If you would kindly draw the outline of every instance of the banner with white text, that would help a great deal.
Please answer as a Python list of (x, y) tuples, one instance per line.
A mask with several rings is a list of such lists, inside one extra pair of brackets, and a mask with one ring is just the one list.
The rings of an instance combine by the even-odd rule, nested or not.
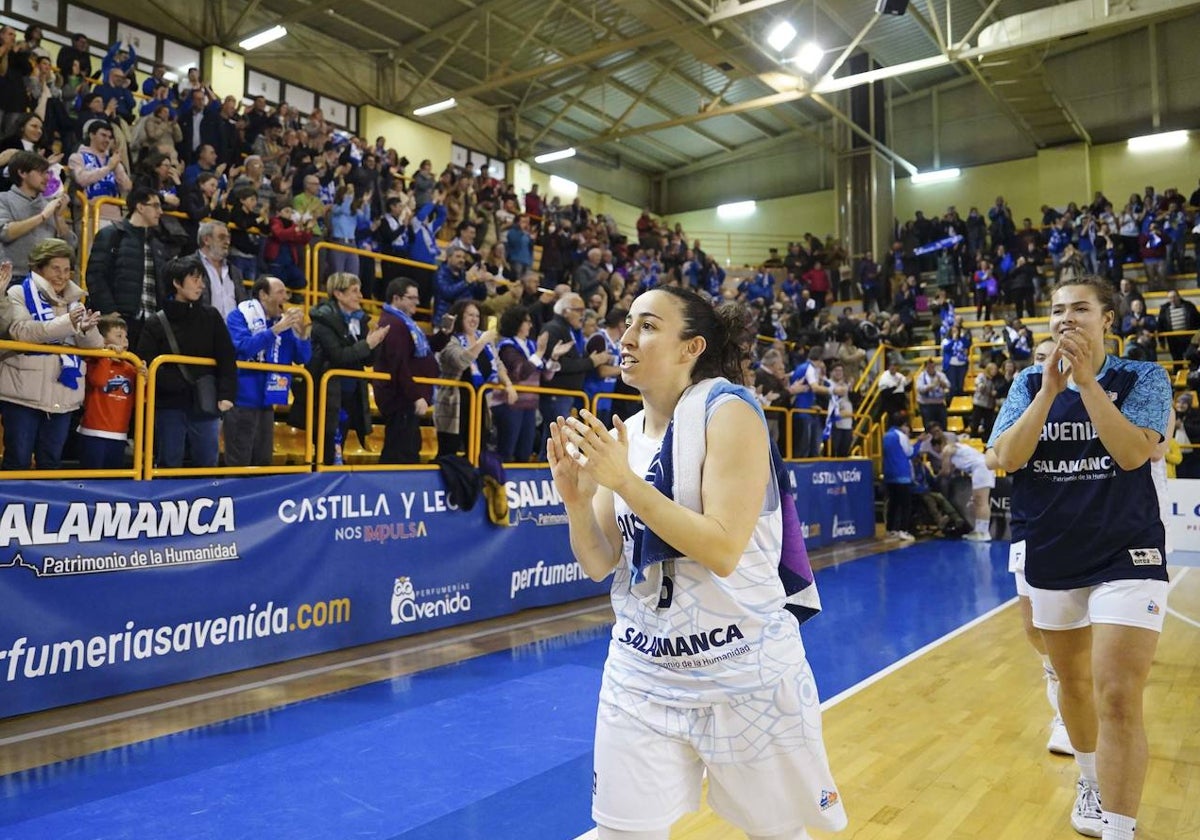
[[(545, 469), (509, 470), (507, 489), (511, 528), (489, 523), (482, 500), (468, 513), (452, 508), (437, 472), (311, 474), (237, 479), (67, 482), (5, 481), (0, 510), (0, 718), (159, 686), (605, 594), (609, 584), (590, 582), (570, 554), (564, 508)], [(789, 465), (810, 547), (868, 536), (874, 531), (870, 471), (866, 461)]]

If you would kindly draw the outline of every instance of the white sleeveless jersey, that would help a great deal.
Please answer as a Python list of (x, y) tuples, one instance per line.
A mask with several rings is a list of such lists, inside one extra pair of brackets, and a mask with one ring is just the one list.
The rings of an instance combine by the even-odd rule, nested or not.
[[(687, 557), (647, 567), (645, 581), (631, 588), (634, 533), (644, 527), (620, 496), (614, 496), (615, 510), (624, 548), (610, 590), (616, 619), (600, 697), (616, 703), (617, 688), (647, 696), (662, 704), (693, 707), (729, 701), (730, 696), (774, 687), (789, 669), (806, 660), (796, 619), (784, 609), (785, 595), (778, 573), (782, 528), (776, 483), (772, 473), (763, 509), (750, 541), (733, 573), (724, 579)], [(639, 475), (644, 475), (662, 442), (643, 435), (641, 414), (627, 422), (631, 468)]]

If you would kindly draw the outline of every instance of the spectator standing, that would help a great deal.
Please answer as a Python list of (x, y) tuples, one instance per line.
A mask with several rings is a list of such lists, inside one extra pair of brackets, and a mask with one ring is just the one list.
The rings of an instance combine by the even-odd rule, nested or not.
[(126, 199), (127, 218), (103, 228), (97, 233), (90, 252), (86, 277), (90, 306), (103, 314), (119, 313), (127, 323), (130, 346), (139, 347), (142, 327), (159, 309), (165, 296), (162, 280), (169, 257), (168, 246), (156, 235), (162, 211), (161, 198), (149, 188), (139, 187), (132, 189)]
[[(555, 375), (554, 388), (573, 391), (582, 391), (586, 375), (601, 365), (612, 361), (607, 351), (586, 355), (582, 324), (585, 307), (583, 298), (578, 293), (568, 292), (557, 299), (553, 308), (553, 317), (541, 328), (546, 337), (545, 346), (551, 349), (552, 355), (561, 367)], [(544, 457), (546, 443), (550, 435), (550, 423), (557, 418), (570, 416), (578, 398), (568, 395), (556, 395), (542, 394), (539, 401), (543, 424), (541, 452)], [(566, 344), (565, 352), (559, 349)]]
[[(357, 248), (356, 232), (360, 224), (370, 225), (369, 201), (370, 194), (357, 194), (354, 185), (350, 183), (344, 183), (336, 191), (332, 208), (330, 241), (351, 248)], [(359, 275), (359, 255), (350, 252), (331, 250), (326, 257), (330, 271)]]
[(529, 217), (523, 214), (517, 218), (516, 223), (506, 231), (505, 242), (508, 259), (513, 269), (515, 277), (521, 277), (533, 264), (532, 249), (532, 240), (529, 230)]
[[(135, 405), (137, 369), (129, 360), (108, 357), (88, 358), (86, 373), (86, 391), (83, 414), (78, 427), (80, 466), (84, 469), (119, 469), (123, 466), (129, 427)], [(100, 317), (97, 327), (105, 348), (118, 352), (125, 352), (129, 349), (126, 325), (120, 315), (113, 314)]]
[(907, 394), (913, 384), (900, 368), (899, 362), (890, 358), (887, 369), (880, 375), (878, 386), (882, 411), (885, 416), (906, 412), (908, 407), (909, 401)]
[(929, 428), (931, 423), (936, 423), (944, 429), (947, 424), (947, 407), (946, 400), (950, 385), (949, 380), (943, 372), (937, 369), (935, 359), (929, 358), (916, 378), (917, 400), (918, 408), (925, 428)]
[[(10, 353), (0, 360), (0, 418), (3, 422), (4, 450), (0, 469), (29, 470), (35, 458), (39, 470), (59, 468), (73, 412), (83, 404), (85, 393), (82, 377), (86, 368), (84, 360), (72, 354), (34, 353)], [(29, 254), (30, 274), (14, 283), (10, 266), (0, 266), (0, 286), (7, 288), (0, 300), (0, 322), (7, 324), (7, 334), (12, 340), (36, 344), (100, 348), (102, 339), (96, 327), (100, 314), (82, 306), (83, 290), (71, 280), (74, 251), (65, 241), (51, 238), (41, 241)]]
[(430, 160), (426, 159), (421, 161), (418, 171), (413, 175), (411, 187), (415, 203), (415, 209), (419, 211), (433, 202), (437, 179), (432, 173), (432, 165)]
[[(465, 298), (456, 301), (442, 319), (442, 330), (449, 334), (449, 340), (437, 354), (440, 376), (445, 379), (464, 381), (476, 390), (487, 382), (496, 383), (500, 381), (499, 368), (492, 345), (497, 337), (494, 331), (480, 331), (480, 308), (474, 300)], [(437, 430), (438, 455), (452, 455), (464, 451), (470, 436), (470, 415), (464, 409), (463, 388), (444, 387), (437, 390), (434, 406), (434, 423)], [(484, 411), (481, 415), (480, 434), (485, 434), (489, 425)]]
[(1142, 329), (1156, 332), (1158, 328), (1156, 319), (1146, 312), (1144, 300), (1139, 298), (1132, 301), (1129, 314), (1124, 317), (1116, 331), (1123, 337), (1132, 338)]
[(388, 328), (387, 335), (379, 346), (373, 365), (375, 371), (390, 375), (389, 381), (373, 381), (375, 400), (385, 422), (385, 436), (379, 462), (383, 464), (415, 464), (419, 462), (422, 441), (420, 427), (422, 420), (429, 412), (433, 397), (433, 386), (415, 382), (414, 377), (437, 378), (439, 374), (438, 364), (429, 338), (413, 318), (419, 303), (419, 288), (414, 280), (397, 278), (390, 281), (386, 289), (386, 301), (379, 322), (380, 328)]
[(796, 409), (803, 409), (793, 415), (793, 445), (792, 458), (814, 458), (819, 456), (822, 443), (822, 433), (825, 417), (817, 411), (817, 396), (828, 394), (828, 388), (823, 385), (820, 371), (816, 363), (804, 353), (789, 377), (788, 391), (792, 396), (792, 406)]
[[(310, 325), (305, 324), (303, 312), (300, 308), (285, 309), (289, 295), (286, 285), (278, 278), (265, 275), (254, 283), (249, 299), (242, 300), (226, 317), (226, 323), (238, 361), (250, 361), (281, 365), (306, 364), (311, 360)], [(223, 422), (225, 464), (232, 467), (272, 465), (273, 457), (275, 407), (287, 405), (291, 377), (285, 373), (238, 369), (237, 392), (233, 407), (226, 412)]]
[(952, 398), (963, 394), (966, 375), (968, 370), (972, 343), (971, 335), (968, 330), (964, 330), (960, 324), (955, 323), (950, 329), (949, 335), (942, 341), (942, 359), (943, 371), (950, 383), (950, 394)]
[[(333, 273), (326, 281), (327, 297), (311, 310), (312, 330), (312, 355), (307, 367), (315, 387), (319, 388), (322, 376), (329, 369), (362, 370), (391, 330), (388, 326), (370, 327), (370, 318), (362, 308), (362, 290), (359, 278), (351, 274)], [(324, 464), (329, 465), (336, 462), (335, 441), (343, 440), (347, 429), (354, 429), (363, 443), (372, 429), (366, 381), (350, 377), (335, 377), (330, 382), (326, 393), (316, 395), (314, 406), (314, 419), (323, 402), (325, 419)], [(289, 420), (292, 426), (303, 429), (303, 400), (294, 398)], [(342, 427), (342, 412), (346, 414), (346, 428)]]
[(1148, 291), (1154, 291), (1165, 287), (1167, 276), (1166, 259), (1170, 238), (1163, 230), (1161, 224), (1157, 221), (1151, 221), (1144, 232), (1139, 237), (1138, 242), (1140, 254), (1147, 280), (1147, 287)]
[(56, 65), (64, 77), (70, 76), (75, 62), (78, 62), (78, 70), (83, 77), (92, 77), (92, 61), (89, 46), (89, 40), (84, 33), (75, 33), (70, 36), (71, 44), (60, 48), (56, 61)]
[(69, 197), (64, 190), (52, 198), (45, 198), (44, 193), (48, 178), (49, 163), (39, 154), (29, 151), (20, 151), (13, 156), (8, 165), (9, 172), (14, 181), (13, 187), (0, 195), (0, 259), (11, 262), (14, 277), (22, 277), (29, 272), (29, 254), (41, 242), (51, 238), (62, 240), (72, 247), (76, 246), (76, 236), (67, 223), (61, 211), (69, 204)]
[(0, 30), (0, 135), (9, 133), (20, 116), (27, 108), (25, 81), (31, 70), (29, 45), (17, 43), (17, 32), (12, 26), (4, 25)]
[(440, 323), (442, 317), (457, 301), (470, 299), (481, 301), (486, 298), (487, 292), (483, 270), (477, 266), (466, 267), (467, 253), (460, 248), (448, 248), (446, 261), (440, 266), (435, 277), (433, 315), (434, 323)]
[[(1161, 332), (1182, 332), (1193, 333), (1200, 328), (1200, 312), (1192, 302), (1184, 299), (1175, 288), (1169, 292), (1167, 301), (1160, 309), (1157, 319), (1157, 327)], [(1166, 335), (1165, 340), (1174, 361), (1182, 361), (1192, 335)], [(3, 239), (2, 229), (0, 229), (0, 239)]]
[(307, 282), (304, 266), (304, 248), (312, 239), (316, 221), (310, 218), (298, 224), (297, 213), (293, 207), (285, 206), (269, 221), (269, 233), (263, 253), (269, 273), (282, 279), (289, 289), (296, 290), (306, 288)]
[(910, 438), (910, 428), (907, 416), (898, 412), (890, 415), (888, 419), (889, 428), (883, 439), (883, 469), (887, 503), (886, 524), (888, 536), (905, 541), (911, 541), (915, 539), (907, 530), (911, 523), (913, 472), (912, 458), (913, 448)]
[(506, 310), (499, 316), (497, 357), (509, 380), (504, 389), (489, 392), (489, 402), (497, 432), (498, 455), (503, 463), (524, 463), (531, 460), (536, 444), (538, 396), (532, 393), (517, 392), (516, 386), (536, 387), (550, 384), (558, 364), (547, 358), (546, 347), (549, 335), (543, 331), (536, 342), (530, 337), (534, 324), (529, 312), (524, 306), (517, 305)]
[(83, 133), (87, 142), (70, 156), (68, 164), (75, 184), (83, 189), (89, 199), (123, 196), (131, 190), (132, 182), (118, 154), (112, 150), (113, 132), (111, 124), (107, 120), (93, 119), (86, 123)]
[[(441, 251), (436, 239), (437, 234), (445, 223), (447, 212), (445, 206), (439, 201), (431, 201), (423, 206), (419, 205), (410, 222), (411, 234), (409, 241), (409, 257), (414, 261), (433, 266), (437, 265)], [(432, 300), (437, 267), (428, 268), (411, 268), (410, 273), (417, 282), (421, 295), (421, 306), (429, 306)]]
[(94, 88), (93, 92), (103, 100), (107, 109), (115, 105), (115, 116), (119, 117), (127, 124), (132, 123), (134, 119), (135, 101), (132, 93), (126, 85), (127, 73), (119, 67), (112, 67), (104, 73), (103, 82)]
[(995, 380), (999, 373), (996, 363), (989, 363), (975, 377), (975, 387), (972, 397), (972, 412), (969, 425), (969, 432), (987, 441), (996, 417), (997, 405)]
[(137, 354), (148, 363), (161, 355), (185, 355), (215, 360), (215, 406), (207, 404), (202, 377), (213, 375), (213, 369), (172, 364), (161, 367), (155, 384), (156, 412), (154, 416), (157, 466), (164, 468), (183, 467), (185, 450), (190, 450), (194, 467), (214, 467), (218, 464), (220, 416), (234, 405), (238, 389), (236, 354), (225, 322), (218, 311), (202, 302), (205, 270), (197, 256), (172, 259), (166, 267), (164, 279), (173, 293), (155, 316), (147, 319), (139, 339)]
[(1032, 363), (1032, 357), (1035, 344), (1033, 332), (1018, 318), (1013, 318), (1004, 329), (1004, 340), (1009, 357), (1015, 364), (1019, 371)]

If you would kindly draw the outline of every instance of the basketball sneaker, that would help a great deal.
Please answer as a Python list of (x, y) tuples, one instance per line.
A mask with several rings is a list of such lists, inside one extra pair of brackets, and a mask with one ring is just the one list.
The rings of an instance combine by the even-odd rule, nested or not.
[(963, 537), (964, 540), (975, 542), (990, 542), (992, 537), (988, 534), (977, 531), (972, 531)]
[(1061, 717), (1057, 715), (1052, 720), (1047, 748), (1052, 753), (1061, 755), (1074, 756), (1074, 751), (1064, 723)]
[(1103, 816), (1099, 790), (1080, 778), (1077, 782), (1077, 796), (1071, 816), (1071, 825), (1076, 832), (1087, 836), (1100, 838), (1102, 835)]

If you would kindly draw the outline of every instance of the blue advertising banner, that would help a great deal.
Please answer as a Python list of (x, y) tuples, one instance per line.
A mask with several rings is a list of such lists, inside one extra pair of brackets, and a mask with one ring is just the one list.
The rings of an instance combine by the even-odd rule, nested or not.
[[(608, 582), (590, 582), (570, 554), (564, 509), (546, 469), (521, 469), (508, 471), (509, 528), (491, 525), (481, 502), (470, 512), (454, 510), (436, 472), (307, 474), (207, 481), (185, 480), (66, 482), (5, 481), (0, 521), (0, 718), (446, 627), (607, 593)], [(865, 462), (790, 465), (810, 546), (871, 535), (873, 516), (869, 465)]]
[(865, 458), (833, 461), (788, 464), (797, 498), (797, 507), (807, 547), (811, 550), (840, 542), (874, 537), (874, 484), (871, 462)]

